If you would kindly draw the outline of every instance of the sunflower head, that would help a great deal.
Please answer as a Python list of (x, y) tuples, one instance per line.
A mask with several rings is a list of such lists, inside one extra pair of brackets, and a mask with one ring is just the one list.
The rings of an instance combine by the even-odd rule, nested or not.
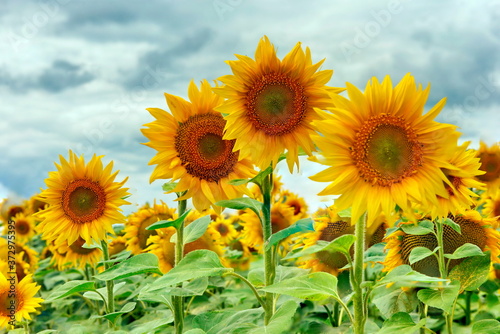
[(80, 238), (71, 244), (65, 242), (56, 245), (53, 241), (50, 245), (50, 247), (52, 254), (52, 263), (56, 264), (59, 270), (63, 270), (69, 268), (75, 268), (84, 269), (87, 264), (93, 267), (95, 267), (99, 261), (103, 260), (103, 252), (98, 248), (88, 248), (84, 239)]
[[(20, 241), (25, 242), (29, 241), (36, 233), (35, 223), (34, 218), (30, 215), (26, 215), (21, 212), (17, 214), (12, 218), (15, 224), (16, 237)], [(9, 231), (6, 229), (3, 230), (5, 234)]]
[(311, 121), (319, 117), (315, 108), (323, 109), (332, 105), (329, 95), (343, 90), (325, 86), (334, 71), (328, 70), (317, 71), (323, 62), (323, 60), (313, 65), (309, 48), (304, 51), (299, 42), (281, 61), (277, 56), (275, 48), (265, 35), (260, 41), (255, 52), (255, 60), (247, 56), (237, 55), (238, 60), (227, 61), (234, 75), (227, 75), (219, 78), (226, 86), (215, 89), (216, 93), (228, 99), (217, 110), (226, 115), (227, 124), (224, 138), (236, 140), (235, 149), (240, 150), (240, 154), (245, 157), (250, 157), (259, 168), (266, 169), (271, 163), (275, 166), (281, 153), (288, 150), (287, 161), (290, 171), (298, 164), (298, 151), (299, 145), (309, 156), (315, 148), (310, 136), (314, 131), (310, 125)]
[(497, 183), (500, 178), (500, 142), (495, 143), (488, 147), (485, 142), (480, 141), (480, 148), (477, 152), (477, 156), (480, 160), (481, 165), (480, 169), (486, 173), (483, 174), (476, 177), (481, 181), (487, 183)]
[(238, 235), (238, 233), (233, 225), (232, 220), (228, 219), (224, 219), (220, 217), (219, 217), (210, 223), (211, 228), (212, 228), (220, 234), (221, 238), (220, 240), (222, 244), (226, 246), (230, 244)]
[(482, 213), (488, 217), (497, 219), (497, 226), (500, 219), (500, 185), (496, 186), (496, 187), (492, 186), (488, 187), (488, 190), (484, 192), (481, 196), (480, 203), (484, 203), (484, 207)]
[(234, 148), (234, 140), (223, 140), (223, 133), (226, 122), (220, 113), (213, 110), (222, 103), (222, 98), (214, 94), (209, 83), (204, 79), (199, 90), (192, 80), (188, 90), (189, 101), (170, 94), (165, 94), (171, 113), (157, 108), (151, 108), (147, 109), (156, 120), (144, 126), (149, 127), (140, 131), (150, 140), (146, 145), (158, 151), (157, 155), (149, 163), (157, 165), (150, 177), (151, 182), (157, 179), (170, 179), (174, 181), (179, 180), (178, 184), (171, 192), (186, 192), (179, 200), (191, 198), (196, 209), (202, 211), (212, 206), (220, 212), (221, 208), (213, 204), (220, 200), (240, 197), (244, 193), (249, 194), (244, 185), (236, 186), (229, 184), (229, 180), (254, 177), (255, 172), (249, 160), (240, 158), (239, 153)]
[(39, 229), (43, 234), (43, 238), (49, 241), (55, 240), (56, 244), (64, 242), (72, 244), (80, 238), (89, 243), (93, 241), (97, 243), (106, 239), (106, 233), (114, 234), (111, 224), (122, 223), (125, 219), (118, 206), (130, 203), (122, 199), (129, 195), (128, 189), (123, 187), (126, 179), (121, 182), (115, 182), (114, 180), (118, 172), (112, 173), (113, 163), (109, 163), (105, 168), (102, 163), (102, 157), (94, 155), (87, 165), (83, 156), (79, 157), (69, 150), (69, 161), (60, 155), (60, 164), (55, 164), (57, 171), (51, 172), (45, 182), (48, 187), (39, 196), (48, 204), (47, 208), (35, 214), (35, 218), (40, 219)]
[(342, 210), (352, 206), (352, 221), (356, 221), (364, 212), (368, 212), (368, 225), (382, 212), (391, 215), (396, 205), (409, 213), (412, 202), (436, 203), (436, 194), (448, 199), (448, 195), (443, 182), (448, 181), (440, 168), (447, 165), (448, 157), (455, 151), (458, 134), (452, 125), (436, 123), (434, 119), (443, 107), (446, 99), (442, 100), (427, 113), (422, 114), (429, 92), (429, 88), (423, 90), (421, 85), (417, 86), (412, 76), (408, 74), (394, 88), (388, 75), (381, 84), (375, 77), (367, 85), (364, 93), (348, 83), (347, 89), (350, 100), (338, 95), (331, 96), (336, 107), (330, 109), (332, 113), (322, 113), (323, 119), (312, 123), (321, 135), (312, 136), (321, 152), (321, 156), (311, 159), (330, 167), (310, 178), (320, 182), (331, 182), (319, 195), (341, 195), (334, 203)]

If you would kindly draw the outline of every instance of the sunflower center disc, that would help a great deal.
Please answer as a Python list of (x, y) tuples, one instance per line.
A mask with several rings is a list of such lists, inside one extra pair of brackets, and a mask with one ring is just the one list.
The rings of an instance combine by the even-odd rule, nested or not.
[(217, 230), (221, 235), (222, 236), (226, 236), (229, 231), (229, 230), (225, 224), (218, 224), (217, 226)]
[(304, 89), (298, 82), (283, 74), (269, 73), (264, 76), (252, 86), (248, 93), (247, 102), (247, 116), (254, 126), (268, 135), (283, 135), (292, 131), (300, 124), (305, 117), (307, 106), (307, 98), (304, 94)]
[(83, 240), (80, 236), (75, 242), (70, 245), (71, 250), (76, 253), (82, 255), (87, 255), (97, 250), (94, 248), (84, 248), (83, 245), (85, 244), (85, 240)]
[(193, 115), (185, 122), (179, 125), (175, 141), (175, 147), (182, 164), (187, 171), (191, 175), (210, 182), (217, 182), (222, 178), (227, 177), (233, 170), (234, 166), (238, 160), (238, 152), (232, 152), (235, 140), (222, 140), (224, 128), (226, 122), (220, 114), (210, 113)]
[(106, 200), (106, 196), (103, 189), (98, 183), (85, 179), (79, 179), (71, 182), (63, 193), (62, 198), (62, 205), (66, 214), (73, 222), (80, 223), (84, 223), (92, 221), (102, 216), (104, 212)]
[(16, 227), (16, 232), (20, 234), (20, 235), (24, 235), (28, 233), (29, 233), (30, 229), (29, 223), (23, 220), (19, 220), (21, 221), (17, 221), (15, 225)]
[(413, 129), (407, 125), (404, 119), (388, 114), (383, 114), (371, 118), (362, 126), (358, 132), (352, 152), (352, 155), (361, 176), (367, 182), (381, 186), (388, 186), (400, 182), (405, 178), (414, 174), (422, 163), (423, 159), (423, 147), (418, 140), (417, 136)]

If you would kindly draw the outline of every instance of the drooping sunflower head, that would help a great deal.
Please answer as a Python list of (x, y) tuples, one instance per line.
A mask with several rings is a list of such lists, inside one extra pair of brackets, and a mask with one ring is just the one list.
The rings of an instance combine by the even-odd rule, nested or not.
[[(26, 215), (21, 212), (17, 214), (12, 218), (15, 224), (15, 230), (16, 234), (15, 235), (18, 240), (24, 242), (28, 241), (36, 234), (34, 218), (30, 215)], [(8, 229), (4, 229), (4, 234), (8, 234)]]
[(276, 164), (280, 154), (287, 150), (287, 162), (291, 172), (295, 163), (298, 167), (298, 152), (299, 146), (310, 155), (315, 148), (310, 136), (314, 131), (310, 125), (311, 121), (318, 118), (315, 108), (324, 109), (332, 105), (329, 95), (343, 90), (325, 86), (332, 74), (332, 70), (317, 71), (324, 60), (313, 65), (309, 48), (304, 51), (299, 43), (281, 60), (277, 57), (275, 48), (265, 35), (260, 41), (255, 52), (255, 60), (247, 56), (237, 55), (238, 60), (227, 61), (234, 75), (227, 75), (219, 78), (226, 86), (215, 89), (216, 93), (228, 99), (217, 110), (226, 115), (227, 124), (224, 138), (236, 140), (235, 148), (243, 157), (249, 157), (261, 169), (267, 168), (271, 163)]
[(29, 200), (28, 209), (29, 207), (29, 212), (33, 214), (44, 209), (45, 209), (48, 204), (40, 198), (39, 194), (32, 196)]
[(6, 199), (1, 203), (0, 210), (2, 220), (7, 223), (14, 217), (19, 213), (24, 213), (25, 209), (26, 208), (22, 205), (13, 203), (11, 199)]
[(381, 84), (375, 77), (367, 85), (364, 93), (347, 82), (347, 89), (350, 100), (338, 95), (331, 96), (337, 108), (330, 108), (332, 113), (323, 113), (323, 119), (312, 123), (321, 134), (313, 136), (322, 156), (310, 159), (331, 167), (311, 177), (314, 181), (331, 182), (319, 195), (341, 195), (334, 203), (342, 210), (352, 206), (352, 219), (356, 222), (363, 212), (368, 212), (368, 224), (382, 211), (387, 214), (392, 214), (396, 204), (405, 211), (410, 211), (411, 202), (436, 202), (436, 194), (448, 199), (448, 194), (443, 183), (447, 180), (440, 168), (447, 166), (448, 157), (455, 151), (458, 134), (452, 125), (438, 123), (433, 120), (446, 103), (444, 98), (428, 112), (423, 114), (424, 107), (429, 93), (429, 86), (424, 90), (421, 85), (417, 86), (412, 76), (408, 74), (394, 88), (388, 75)]
[(10, 276), (4, 276), (4, 274), (0, 272), (0, 328), (12, 328), (9, 324), (11, 320), (11, 311), (8, 307), (13, 304), (15, 305), (15, 320), (20, 321), (24, 319), (31, 320), (30, 313), (36, 312), (36, 308), (41, 307), (40, 303), (44, 300), (41, 298), (34, 297), (40, 288), (32, 279), (32, 275), (28, 275), (18, 282), (14, 282), (16, 294), (12, 294)]
[(481, 165), (480, 169), (486, 173), (483, 174), (476, 177), (481, 181), (487, 183), (498, 183), (500, 179), (500, 142), (495, 143), (488, 147), (485, 142), (480, 141), (480, 148), (477, 152), (477, 157), (480, 159)]
[[(445, 254), (451, 254), (458, 248), (466, 243), (474, 244), (484, 251), (491, 251), (491, 258), (493, 263), (499, 263), (500, 245), (500, 233), (493, 227), (494, 220), (481, 217), (477, 211), (469, 210), (462, 214), (449, 217), (453, 220), (461, 227), (461, 235), (448, 225), (444, 225), (443, 242)], [(432, 233), (424, 235), (413, 235), (407, 234), (401, 230), (399, 230), (386, 237), (387, 244), (385, 248), (389, 250), (384, 263), (384, 271), (389, 271), (402, 264), (409, 264), (409, 257), (412, 250), (417, 247), (425, 247), (433, 251), (438, 246), (436, 238)], [(430, 256), (422, 260), (416, 262), (411, 265), (413, 269), (427, 275), (436, 277), (440, 276), (438, 264), (434, 256)], [(449, 270), (461, 262), (461, 260), (450, 260)]]
[(479, 159), (474, 157), (476, 152), (467, 149), (470, 142), (465, 142), (456, 149), (449, 161), (450, 166), (446, 168), (441, 168), (447, 179), (443, 184), (448, 194), (448, 198), (436, 195), (438, 205), (426, 204), (431, 208), (430, 213), (433, 218), (439, 216), (444, 217), (450, 214), (454, 215), (470, 208), (474, 203), (473, 198), (479, 196), (469, 188), (484, 189), (484, 184), (474, 179), (480, 175), (485, 173), (478, 169), (480, 166)]
[(156, 166), (150, 178), (151, 182), (157, 179), (170, 179), (174, 181), (179, 180), (178, 185), (170, 192), (181, 192), (188, 191), (179, 200), (191, 198), (196, 210), (203, 211), (212, 205), (216, 210), (221, 211), (220, 207), (213, 206), (217, 201), (232, 198), (238, 198), (244, 193), (248, 193), (244, 185), (235, 186), (228, 183), (231, 179), (251, 178), (256, 174), (251, 163), (248, 159), (242, 159), (234, 148), (234, 140), (223, 140), (223, 133), (226, 122), (220, 113), (213, 110), (222, 103), (222, 98), (212, 92), (212, 88), (208, 82), (203, 80), (200, 91), (192, 80), (188, 90), (189, 102), (178, 96), (165, 94), (171, 114), (161, 109), (155, 108), (146, 109), (157, 119), (145, 125), (149, 128), (140, 130), (150, 141), (146, 145), (158, 151), (149, 164)]
[(157, 231), (155, 230), (147, 230), (147, 227), (161, 220), (172, 220), (177, 218), (174, 208), (170, 208), (161, 200), (159, 205), (155, 202), (153, 206), (145, 206), (129, 216), (126, 225), (124, 232), (125, 232), (124, 238), (126, 239), (127, 250), (131, 251), (135, 255), (144, 252), (148, 245), (148, 238), (153, 235), (156, 235)]
[(65, 242), (71, 244), (80, 238), (90, 243), (94, 240), (97, 244), (106, 239), (106, 233), (113, 233), (112, 224), (124, 222), (125, 218), (119, 209), (120, 205), (129, 204), (124, 198), (130, 194), (123, 186), (127, 179), (120, 182), (114, 182), (118, 172), (112, 173), (113, 165), (112, 161), (104, 168), (100, 157), (94, 155), (87, 165), (83, 156), (79, 157), (69, 150), (69, 161), (60, 155), (60, 164), (55, 164), (57, 171), (49, 172), (49, 177), (45, 181), (48, 188), (39, 195), (48, 204), (47, 208), (35, 214), (35, 218), (40, 219), (39, 229), (43, 234), (43, 238), (49, 241), (54, 240), (58, 244)]

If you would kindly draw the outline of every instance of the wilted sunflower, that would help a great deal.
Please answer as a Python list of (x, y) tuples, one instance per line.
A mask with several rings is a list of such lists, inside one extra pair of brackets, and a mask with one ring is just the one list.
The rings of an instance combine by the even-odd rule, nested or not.
[(63, 270), (69, 268), (77, 268), (84, 269), (87, 264), (94, 267), (97, 263), (103, 259), (103, 252), (98, 248), (89, 248), (83, 247), (85, 242), (81, 237), (69, 246), (67, 242), (63, 242), (58, 245), (51, 244), (51, 251), (53, 255), (52, 263), (56, 264), (59, 270)]
[(170, 179), (174, 181), (179, 180), (178, 184), (169, 192), (188, 192), (178, 199), (180, 200), (191, 198), (194, 206), (197, 210), (202, 211), (214, 205), (217, 201), (241, 197), (246, 190), (244, 185), (235, 186), (228, 183), (232, 179), (252, 178), (255, 174), (252, 164), (249, 160), (240, 158), (238, 152), (233, 149), (235, 140), (222, 140), (223, 132), (226, 122), (220, 113), (213, 110), (222, 103), (222, 98), (214, 94), (209, 83), (204, 79), (199, 90), (192, 80), (188, 90), (189, 102), (179, 97), (165, 93), (166, 100), (172, 114), (157, 108), (151, 108), (147, 109), (156, 120), (144, 125), (149, 127), (140, 131), (150, 140), (146, 145), (158, 151), (148, 164), (157, 164), (150, 178), (151, 182), (157, 179)]
[(479, 168), (480, 166), (479, 159), (475, 157), (475, 151), (466, 149), (470, 142), (466, 142), (457, 148), (449, 161), (451, 165), (450, 168), (442, 168), (443, 173), (445, 174), (448, 180), (444, 185), (450, 197), (446, 198), (437, 195), (438, 206), (430, 204), (426, 205), (431, 208), (430, 212), (432, 219), (438, 216), (445, 217), (449, 214), (456, 214), (470, 208), (474, 203), (473, 198), (479, 196), (468, 188), (483, 189), (485, 185), (474, 178), (484, 173)]
[(413, 77), (408, 74), (394, 88), (388, 75), (381, 84), (375, 77), (367, 85), (364, 93), (347, 82), (347, 89), (350, 100), (338, 95), (332, 95), (336, 108), (331, 109), (333, 114), (323, 113), (324, 119), (312, 123), (321, 134), (313, 137), (323, 156), (311, 159), (331, 167), (311, 177), (313, 181), (332, 182), (319, 195), (341, 195), (335, 201), (335, 205), (341, 210), (352, 206), (352, 218), (354, 223), (364, 212), (368, 212), (368, 225), (382, 211), (387, 214), (391, 214), (396, 204), (406, 212), (410, 210), (410, 200), (420, 202), (424, 201), (436, 204), (436, 194), (445, 198), (449, 196), (444, 186), (447, 179), (440, 168), (449, 166), (447, 161), (456, 148), (456, 134), (454, 126), (433, 121), (445, 104), (445, 98), (424, 115), (422, 114), (429, 92), (429, 86), (423, 91), (421, 84), (417, 87)]
[[(11, 219), (15, 222), (15, 236), (18, 241), (25, 242), (29, 241), (36, 233), (35, 228), (35, 223), (34, 218), (30, 215), (26, 215), (21, 212), (17, 214)], [(4, 234), (8, 234), (8, 229), (4, 228)]]
[[(256, 249), (260, 252), (262, 252), (264, 243), (262, 225), (260, 220), (256, 214), (252, 211), (247, 209), (245, 213), (241, 214), (239, 224), (243, 227), (242, 234), (242, 238), (247, 245)], [(297, 220), (294, 216), (294, 208), (283, 203), (275, 202), (271, 208), (271, 223), (272, 233), (275, 233), (288, 227)]]
[(217, 110), (224, 114), (227, 121), (224, 138), (237, 140), (233, 150), (239, 150), (242, 157), (249, 157), (261, 169), (267, 168), (272, 161), (275, 166), (281, 153), (287, 150), (287, 162), (291, 172), (294, 164), (299, 165), (298, 152), (300, 146), (310, 156), (315, 148), (310, 136), (314, 131), (310, 123), (319, 117), (315, 108), (324, 109), (332, 106), (329, 94), (341, 92), (343, 89), (324, 86), (334, 74), (332, 70), (318, 71), (324, 60), (313, 65), (309, 48), (303, 51), (300, 41), (281, 61), (277, 56), (275, 48), (265, 35), (260, 41), (255, 52), (255, 60), (243, 55), (237, 55), (238, 60), (227, 61), (234, 74), (223, 76), (218, 79), (224, 83), (224, 87), (214, 89), (216, 93), (227, 99)]
[[(462, 214), (449, 217), (461, 227), (461, 235), (448, 225), (444, 225), (443, 238), (444, 250), (445, 254), (451, 254), (459, 247), (467, 243), (474, 244), (484, 251), (491, 251), (491, 259), (492, 263), (500, 263), (499, 254), (500, 256), (500, 233), (494, 228), (495, 224), (495, 220), (490, 218), (482, 218), (478, 212), (473, 210), (468, 210)], [(433, 251), (437, 246), (437, 242), (436, 237), (432, 233), (424, 235), (411, 235), (407, 234), (401, 230), (399, 230), (386, 237), (387, 244), (385, 248), (389, 250), (384, 263), (384, 271), (389, 271), (402, 264), (409, 264), (409, 257), (412, 250), (417, 247), (425, 247)], [(430, 256), (422, 260), (416, 262), (411, 265), (413, 269), (427, 275), (432, 276), (439, 277), (440, 275), (438, 264), (435, 256)], [(462, 259), (450, 261), (449, 271), (463, 260)]]
[(489, 184), (492, 183), (500, 183), (500, 142), (495, 143), (489, 147), (485, 143), (481, 141), (480, 144), (480, 148), (477, 152), (477, 157), (480, 159), (481, 165), (480, 169), (486, 173), (476, 177), (481, 181)]
[(55, 240), (56, 244), (66, 243), (72, 244), (80, 238), (91, 244), (93, 239), (96, 243), (106, 239), (106, 232), (113, 234), (112, 224), (124, 222), (125, 218), (118, 207), (129, 203), (123, 199), (128, 195), (127, 188), (123, 188), (126, 179), (121, 182), (113, 182), (118, 172), (112, 174), (113, 162), (109, 163), (104, 169), (100, 156), (94, 155), (86, 166), (83, 156), (79, 157), (69, 150), (69, 162), (60, 155), (60, 165), (55, 163), (57, 171), (49, 172), (49, 177), (44, 181), (49, 188), (40, 193), (40, 198), (50, 204), (47, 208), (35, 214), (35, 218), (39, 218), (41, 222), (38, 227), (43, 234), (43, 238), (50, 241)]
[(32, 282), (32, 275), (28, 275), (19, 282), (16, 281), (15, 298), (9, 298), (11, 284), (10, 280), (10, 276), (5, 277), (3, 273), (0, 273), (0, 328), (5, 328), (10, 327), (9, 323), (11, 320), (11, 312), (8, 308), (12, 302), (15, 306), (14, 310), (16, 322), (18, 322), (24, 319), (31, 320), (29, 313), (36, 312), (36, 308), (41, 307), (40, 303), (44, 300), (41, 298), (34, 297), (40, 288), (36, 283)]
[(140, 254), (142, 252), (147, 248), (148, 244), (147, 242), (149, 237), (156, 234), (156, 230), (146, 230), (147, 227), (161, 220), (172, 220), (177, 218), (174, 208), (170, 208), (162, 200), (160, 204), (154, 203), (152, 207), (148, 206), (145, 206), (129, 216), (126, 224), (124, 236), (126, 240), (127, 250), (131, 251), (134, 255)]

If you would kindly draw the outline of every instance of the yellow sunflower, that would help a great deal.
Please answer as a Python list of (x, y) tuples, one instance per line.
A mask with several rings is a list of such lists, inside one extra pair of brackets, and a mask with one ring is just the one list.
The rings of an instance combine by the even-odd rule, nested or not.
[(148, 239), (151, 235), (155, 235), (158, 231), (154, 230), (147, 230), (146, 228), (156, 222), (162, 220), (171, 220), (177, 218), (174, 208), (169, 208), (162, 200), (160, 204), (155, 203), (151, 208), (149, 205), (130, 215), (127, 221), (125, 229), (125, 234), (124, 236), (126, 240), (127, 250), (131, 251), (134, 256), (144, 251), (148, 245)]
[(489, 147), (485, 143), (481, 141), (480, 144), (480, 148), (477, 152), (477, 157), (480, 159), (481, 165), (480, 169), (486, 173), (476, 177), (481, 181), (489, 184), (492, 183), (498, 183), (500, 179), (500, 142), (495, 143)]
[(430, 89), (422, 90), (421, 84), (417, 87), (413, 77), (408, 73), (394, 89), (388, 75), (381, 84), (375, 77), (368, 83), (364, 93), (347, 82), (347, 89), (350, 100), (338, 95), (332, 95), (336, 108), (331, 108), (332, 114), (323, 112), (324, 120), (312, 122), (321, 135), (312, 136), (323, 157), (312, 157), (312, 160), (331, 167), (311, 177), (313, 181), (332, 182), (319, 195), (341, 195), (335, 201), (335, 205), (341, 210), (352, 206), (352, 218), (354, 223), (364, 212), (368, 212), (368, 225), (382, 211), (387, 214), (391, 214), (396, 204), (406, 212), (410, 212), (410, 201), (436, 203), (436, 194), (445, 198), (449, 197), (444, 185), (448, 181), (440, 168), (451, 167), (447, 161), (456, 148), (457, 133), (454, 126), (433, 121), (445, 104), (445, 98), (424, 115), (422, 114)]
[(301, 219), (307, 217), (308, 206), (304, 199), (304, 198), (298, 196), (298, 195), (291, 192), (287, 190), (285, 190), (280, 193), (280, 197), (279, 201), (283, 202), (285, 204), (294, 208), (294, 215), (297, 219)]
[(12, 296), (11, 289), (11, 276), (5, 277), (3, 273), (0, 273), (0, 328), (12, 328), (11, 322), (14, 317), (16, 322), (20, 321), (24, 319), (31, 320), (30, 313), (36, 312), (36, 308), (41, 307), (40, 303), (43, 302), (42, 298), (34, 297), (40, 288), (36, 283), (32, 282), (32, 275), (25, 276), (20, 282), (14, 282), (15, 286), (15, 296)]
[[(334, 207), (329, 207), (326, 211), (326, 215), (322, 214), (314, 217), (314, 231), (305, 233), (301, 237), (300, 245), (305, 249), (317, 244), (318, 240), (331, 241), (345, 234), (354, 234), (354, 226), (351, 225), (351, 219), (348, 217), (342, 217), (338, 216), (337, 211)], [(326, 272), (337, 275), (348, 262), (344, 255), (337, 253), (332, 253), (325, 251), (321, 251), (311, 255), (308, 259), (299, 259), (298, 263), (301, 268), (310, 269), (314, 272)]]
[(84, 248), (85, 241), (81, 237), (69, 246), (64, 240), (61, 244), (55, 245), (52, 241), (51, 245), (52, 259), (52, 263), (56, 264), (59, 270), (63, 270), (69, 268), (75, 268), (84, 269), (86, 264), (95, 267), (97, 263), (103, 259), (103, 252), (98, 248)]
[[(281, 182), (281, 175), (276, 175), (274, 176), (273, 177), (273, 185), (271, 193), (272, 198), (276, 198), (280, 193), (282, 190), (283, 182)], [(252, 183), (249, 188), (249, 189), (251, 193), (251, 198), (253, 198), (261, 202), (263, 202), (263, 197), (260, 189), (258, 185), (254, 183)]]
[(247, 193), (246, 186), (242, 185), (236, 186), (227, 183), (233, 179), (251, 178), (256, 174), (249, 160), (240, 158), (238, 152), (233, 149), (235, 140), (222, 140), (223, 132), (226, 122), (220, 114), (213, 109), (222, 103), (222, 98), (214, 94), (209, 83), (204, 79), (199, 90), (192, 80), (189, 86), (188, 93), (190, 102), (173, 95), (165, 94), (166, 100), (172, 114), (157, 108), (151, 108), (147, 109), (156, 120), (145, 125), (149, 128), (140, 130), (150, 141), (146, 145), (158, 151), (148, 164), (157, 164), (150, 178), (151, 182), (157, 179), (169, 179), (173, 181), (180, 180), (172, 192), (188, 192), (177, 200), (191, 199), (196, 210), (202, 211), (212, 206), (219, 211), (214, 205), (217, 201), (241, 197), (242, 193)]
[(495, 218), (497, 219), (497, 223), (500, 218), (500, 185), (495, 187), (488, 187), (488, 190), (481, 195), (481, 202), (484, 203), (484, 207), (482, 213), (488, 217)]
[(443, 173), (445, 174), (448, 180), (444, 185), (450, 197), (446, 198), (437, 195), (438, 205), (427, 204), (426, 206), (431, 208), (430, 212), (432, 219), (438, 216), (445, 217), (450, 213), (454, 215), (465, 210), (470, 208), (476, 202), (472, 199), (479, 196), (468, 188), (484, 189), (484, 184), (474, 178), (485, 173), (479, 170), (480, 164), (479, 159), (475, 157), (475, 151), (466, 149), (470, 142), (466, 142), (457, 148), (449, 161), (452, 167), (448, 168), (442, 168)]
[(66, 243), (72, 244), (80, 238), (90, 243), (105, 240), (107, 232), (114, 234), (111, 224), (122, 223), (125, 219), (118, 206), (130, 203), (122, 199), (128, 195), (127, 188), (123, 188), (126, 179), (121, 182), (113, 182), (118, 172), (112, 173), (113, 163), (111, 162), (104, 168), (100, 157), (94, 155), (86, 166), (83, 156), (79, 157), (69, 150), (69, 162), (60, 155), (60, 164), (55, 164), (57, 171), (51, 172), (45, 182), (48, 188), (40, 194), (40, 198), (49, 204), (47, 208), (35, 214), (35, 218), (40, 218), (39, 230), (43, 233), (43, 238), (49, 240), (55, 240), (56, 244)]
[(109, 255), (110, 257), (119, 253), (126, 249), (126, 245), (127, 239), (123, 236), (117, 236), (111, 240), (108, 245), (108, 249)]
[[(19, 253), (21, 254), (16, 254), (15, 259), (15, 269), (17, 280), (20, 281), (25, 277), (30, 274), (34, 273), (35, 269), (31, 270), (31, 268), (29, 264), (23, 260), (24, 253)], [(12, 264), (10, 261), (13, 258), (10, 258), (8, 263), (8, 261), (0, 258), (0, 272), (5, 273), (13, 272), (11, 265)]]
[[(444, 225), (443, 241), (445, 253), (451, 254), (459, 247), (467, 243), (474, 244), (484, 251), (491, 251), (491, 259), (492, 263), (500, 263), (500, 233), (494, 228), (495, 224), (495, 220), (490, 218), (482, 218), (478, 212), (473, 210), (469, 210), (461, 214), (449, 217), (461, 226), (461, 235), (448, 225)], [(389, 271), (402, 264), (409, 264), (409, 257), (411, 250), (417, 247), (425, 247), (433, 251), (437, 246), (437, 242), (436, 238), (432, 233), (425, 235), (410, 235), (399, 230), (386, 237), (387, 244), (385, 248), (388, 252), (384, 264), (384, 271)], [(430, 256), (422, 260), (415, 262), (410, 266), (415, 270), (427, 275), (438, 277), (440, 276), (437, 260), (434, 256)], [(462, 259), (450, 261), (449, 271), (463, 260)]]
[[(20, 275), (23, 271), (25, 276), (29, 272), (33, 273), (37, 269), (38, 265), (38, 255), (36, 251), (20, 241), (15, 244), (16, 261)], [(9, 248), (9, 244), (7, 240), (3, 238), (0, 238), (0, 260), (8, 263)]]
[[(231, 241), (231, 243), (227, 246), (228, 251), (224, 253), (224, 257), (229, 266), (235, 269), (240, 271), (244, 271), (249, 270), (253, 255), (251, 251), (249, 246), (245, 242), (245, 240), (241, 238), (238, 238)], [(235, 256), (235, 251), (237, 253)]]
[[(242, 238), (248, 246), (256, 249), (260, 252), (262, 252), (264, 243), (262, 225), (260, 220), (256, 214), (247, 208), (244, 213), (240, 215), (240, 223), (243, 227), (242, 234)], [(272, 233), (275, 233), (288, 227), (297, 220), (294, 216), (294, 208), (283, 203), (277, 202), (271, 206), (271, 221)]]
[(33, 196), (29, 199), (29, 200), (28, 204), (29, 212), (33, 214), (46, 208), (47, 204), (46, 202), (41, 200), (39, 196), (41, 196), (38, 194)]
[(265, 35), (260, 41), (255, 52), (255, 60), (243, 55), (237, 55), (238, 60), (227, 61), (234, 74), (218, 78), (226, 86), (214, 89), (216, 93), (227, 99), (217, 110), (224, 114), (227, 121), (224, 138), (237, 140), (233, 150), (239, 150), (242, 157), (249, 157), (261, 169), (267, 168), (271, 162), (275, 165), (281, 153), (287, 150), (287, 159), (288, 167), (292, 172), (294, 164), (299, 165), (298, 152), (300, 146), (309, 156), (316, 149), (310, 137), (314, 130), (310, 125), (311, 121), (321, 118), (315, 108), (323, 109), (333, 106), (329, 95), (340, 92), (344, 89), (325, 86), (333, 74), (332, 70), (318, 71), (324, 60), (313, 65), (309, 48), (303, 51), (300, 41), (281, 61), (277, 56), (275, 48)]
[(7, 199), (2, 202), (2, 204), (0, 210), (1, 216), (4, 222), (8, 222), (15, 216), (19, 213), (24, 213), (25, 209), (24, 205), (14, 204), (11, 200)]
[[(17, 214), (11, 219), (15, 222), (15, 229), (16, 235), (15, 233), (16, 240), (23, 242), (27, 242), (36, 234), (35, 227), (35, 223), (34, 218), (30, 215), (26, 215), (21, 212)], [(8, 229), (4, 229), (4, 234), (8, 234)]]
[(226, 246), (230, 244), (232, 240), (234, 240), (238, 235), (238, 233), (234, 227), (231, 220), (219, 217), (210, 223), (210, 226), (214, 229), (219, 233), (221, 237), (220, 240), (221, 244), (225, 245)]

